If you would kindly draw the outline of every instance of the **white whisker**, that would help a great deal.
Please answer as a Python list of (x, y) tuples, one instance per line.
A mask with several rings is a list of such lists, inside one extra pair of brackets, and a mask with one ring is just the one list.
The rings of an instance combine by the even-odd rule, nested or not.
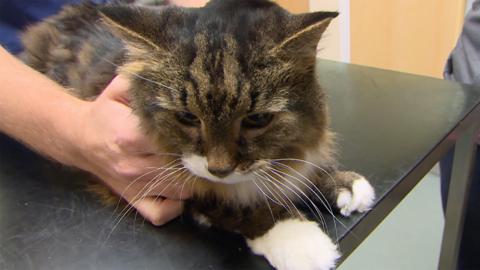
[[(309, 189), (319, 200), (327, 210), (329, 210), (332, 215), (333, 215), (333, 211), (331, 206), (321, 190), (309, 179), (295, 169), (290, 166), (287, 165), (279, 162), (272, 162), (274, 166), (275, 165), (281, 165), (297, 174), (299, 176), (311, 185), (309, 185), (305, 183), (296, 177), (280, 170), (275, 170), (287, 176), (297, 180)], [(274, 169), (273, 166), (272, 169)], [(322, 198), (319, 197), (322, 196)], [(314, 188), (315, 190), (312, 189)]]
[[(285, 209), (290, 215), (294, 216), (295, 214), (288, 202), (282, 197), (283, 193), (283, 196), (288, 197), (287, 196), (280, 187), (280, 190), (278, 186), (274, 188), (269, 188), (266, 183), (270, 184), (271, 180), (270, 180), (265, 176), (258, 174), (260, 173), (255, 172), (256, 176), (268, 182), (264, 183), (263, 181), (259, 181), (269, 192), (275, 199), (275, 201)], [(277, 191), (278, 188), (278, 191), (282, 193), (280, 195)], [(281, 200), (283, 203), (278, 202)]]
[[(285, 207), (286, 206), (279, 202), (277, 200), (272, 198), (266, 194), (265, 193), (256, 182), (255, 180), (254, 182), (254, 183), (264, 196), (276, 204), (280, 206), (281, 206)], [(268, 191), (269, 190), (270, 193), (273, 193), (268, 189), (269, 188), (264, 185), (265, 189), (266, 187)], [(258, 174), (257, 177), (259, 177)], [(263, 184), (261, 181), (260, 182)], [(256, 179), (252, 179), (254, 180)], [(273, 194), (272, 195), (273, 197)]]
[[(146, 81), (160, 86), (174, 91), (177, 92), (178, 92), (177, 90), (171, 87), (161, 83), (144, 77), (136, 73), (128, 71), (129, 70), (123, 69), (122, 70), (122, 71), (134, 76), (141, 79)], [(114, 63), (102, 56), (100, 56), (104, 61), (118, 68), (120, 68), (120, 66)]]
[[(338, 240), (338, 230), (336, 224), (337, 221), (343, 228), (348, 229), (347, 225), (346, 225), (339, 219), (335, 215), (331, 206), (328, 202), (328, 200), (317, 186), (311, 181), (295, 169), (290, 166), (287, 165), (280, 162), (272, 162), (274, 166), (275, 165), (281, 165), (288, 169), (292, 171), (307, 181), (310, 185), (307, 184), (302, 181), (298, 178), (294, 176), (284, 172), (280, 170), (277, 170), (273, 168), (271, 169), (275, 170), (280, 173), (288, 176), (298, 181), (308, 188), (317, 198), (323, 205), (327, 210), (332, 217), (334, 222), (334, 229), (337, 236), (337, 242)], [(316, 189), (314, 191), (312, 187)]]
[(273, 212), (268, 201), (267, 197), (265, 193), (258, 185), (255, 180), (256, 179), (252, 179), (252, 180), (257, 187), (261, 192), (262, 193), (266, 204), (268, 208), (272, 218), (273, 223), (275, 224), (276, 222)]
[(296, 195), (309, 209), (312, 213), (316, 213), (320, 221), (324, 227), (325, 230), (326, 228), (326, 223), (321, 213), (321, 212), (315, 204), (305, 193), (305, 192), (295, 185), (285, 177), (282, 176), (277, 173), (270, 170), (271, 172), (275, 174), (297, 190), (312, 204), (316, 211), (314, 211), (310, 205), (295, 191), (290, 188), (289, 186), (282, 182), (277, 180), (278, 182), (286, 187)]
[(299, 218), (302, 218), (303, 216), (300, 211), (293, 202), (287, 194), (283, 192), (281, 187), (277, 184), (283, 184), (281, 185), (288, 189), (294, 194), (298, 197), (300, 196), (294, 191), (292, 189), (285, 185), (263, 170), (259, 170), (267, 177), (265, 179), (272, 184), (283, 194), (290, 204), (296, 211), (298, 215)]
[[(145, 185), (134, 197), (130, 203), (120, 212), (117, 218), (113, 221), (114, 225), (107, 236), (102, 246), (106, 243), (116, 228), (120, 223), (127, 215), (131, 210), (135, 208), (136, 204), (143, 198), (144, 198), (146, 193), (148, 192), (143, 192), (146, 188), (152, 185), (152, 183), (160, 181), (161, 182), (163, 182), (162, 178), (163, 179), (167, 179), (168, 176), (184, 168), (175, 169), (175, 171), (164, 176), (161, 175), (170, 169), (174, 169), (172, 168), (165, 168), (162, 172), (151, 180), (149, 184)], [(162, 176), (159, 180), (155, 180), (161, 176)], [(139, 195), (143, 193), (144, 195)], [(148, 193), (151, 190), (149, 189)]]
[(323, 168), (309, 161), (304, 160), (300, 159), (290, 158), (284, 158), (280, 159), (271, 159), (266, 161), (291, 161), (302, 162), (310, 165), (318, 169), (328, 175), (330, 178), (336, 189), (336, 182), (334, 178), (332, 177), (330, 173), (329, 173)]
[(320, 210), (304, 191), (290, 181), (287, 177), (283, 176), (276, 172), (277, 171), (273, 168), (269, 168), (272, 173), (273, 173), (288, 183), (302, 194), (309, 202), (314, 208), (314, 209), (304, 200), (300, 198), (309, 209), (310, 211), (318, 216), (319, 220), (326, 231), (327, 225), (325, 220)]
[[(138, 198), (139, 195), (147, 188), (149, 184), (148, 183), (141, 188), (137, 193), (132, 200), (119, 214), (119, 216), (125, 216), (125, 214), (122, 214), (125, 210), (127, 214), (133, 207), (133, 203), (135, 203)], [(149, 183), (153, 183), (152, 182), (163, 174), (171, 170), (175, 170), (179, 169), (174, 167), (182, 164), (176, 164), (178, 165), (173, 165), (169, 167), (163, 166), (165, 167), (158, 168), (162, 170), (159, 174), (150, 180)], [(125, 197), (124, 196), (128, 188), (130, 188), (137, 180), (133, 182), (132, 182), (126, 187), (122, 193), (121, 197)], [(167, 164), (169, 164), (173, 163), (177, 160), (175, 160)], [(116, 222), (116, 219), (113, 221)]]
[(192, 178), (195, 176), (192, 174), (191, 173), (189, 177), (188, 175), (188, 178), (184, 180), (180, 191), (180, 197), (182, 197), (184, 189), (184, 188), (189, 181), (193, 179)]
[[(153, 168), (154, 169), (138, 177), (129, 183), (125, 189), (124, 189), (120, 195), (121, 198), (123, 198), (129, 188), (142, 178), (147, 175), (154, 172), (161, 170), (167, 170), (171, 168), (172, 167), (171, 164), (181, 159), (176, 159), (172, 161), (161, 167), (147, 167), (149, 170), (149, 168)], [(116, 210), (117, 210), (121, 200), (120, 198), (113, 212), (114, 214)]]

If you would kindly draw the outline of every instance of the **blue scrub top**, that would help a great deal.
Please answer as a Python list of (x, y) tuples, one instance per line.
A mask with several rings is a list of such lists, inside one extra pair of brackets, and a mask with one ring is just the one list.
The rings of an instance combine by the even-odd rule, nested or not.
[[(81, 2), (83, 0), (0, 0), (0, 44), (9, 51), (14, 54), (16, 54), (22, 51), (22, 46), (19, 39), (21, 31), (25, 29), (25, 27), (56, 13), (60, 10), (63, 5)], [(106, 0), (98, 0), (92, 2), (101, 3), (108, 2)]]

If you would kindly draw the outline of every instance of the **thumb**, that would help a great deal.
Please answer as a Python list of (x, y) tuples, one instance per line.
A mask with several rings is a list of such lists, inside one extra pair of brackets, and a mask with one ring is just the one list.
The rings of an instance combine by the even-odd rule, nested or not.
[(136, 202), (134, 206), (140, 214), (155, 226), (159, 226), (163, 225), (168, 222), (177, 217), (183, 212), (184, 205), (184, 201), (166, 199), (159, 197), (145, 197)]
[(128, 106), (129, 103), (131, 99), (130, 92), (129, 93), (130, 85), (130, 81), (125, 77), (121, 75), (117, 75), (109, 84), (104, 90), (101, 95), (105, 96), (108, 98), (115, 100), (124, 104)]

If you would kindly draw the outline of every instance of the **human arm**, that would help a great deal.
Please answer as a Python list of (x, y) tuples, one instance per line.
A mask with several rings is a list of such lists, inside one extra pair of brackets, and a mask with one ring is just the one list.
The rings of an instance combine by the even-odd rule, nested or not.
[(169, 0), (168, 3), (180, 6), (193, 7), (201, 7), (205, 5), (208, 1), (209, 0)]
[[(188, 196), (187, 190), (182, 195), (174, 187), (163, 190), (166, 186), (160, 186), (150, 192), (142, 199), (137, 201), (135, 197), (153, 176), (142, 177), (142, 181), (138, 181), (133, 185), (129, 185), (137, 178), (147, 172), (149, 167), (160, 167), (164, 162), (160, 157), (150, 154), (144, 154), (145, 150), (152, 149), (148, 141), (137, 128), (138, 119), (131, 113), (131, 109), (124, 103), (128, 82), (120, 76), (116, 78), (95, 101), (84, 101), (70, 95), (62, 87), (36, 71), (26, 66), (0, 47), (0, 131), (20, 141), (40, 153), (66, 165), (73, 166), (91, 172), (100, 178), (118, 194), (122, 196), (153, 224), (160, 225), (182, 213), (183, 202), (179, 200)], [(158, 194), (170, 199), (154, 199)]]

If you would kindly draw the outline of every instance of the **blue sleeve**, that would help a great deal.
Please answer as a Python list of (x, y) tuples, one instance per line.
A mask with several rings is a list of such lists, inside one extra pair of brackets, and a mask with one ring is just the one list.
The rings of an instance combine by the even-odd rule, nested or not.
[[(16, 54), (20, 52), (22, 48), (19, 38), (21, 31), (25, 29), (28, 25), (32, 24), (58, 12), (64, 4), (80, 3), (83, 0), (0, 0), (0, 44), (12, 53)], [(96, 2), (107, 2), (105, 1), (97, 0)]]

